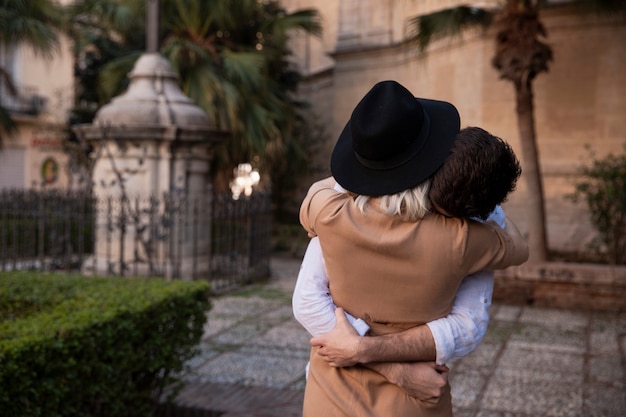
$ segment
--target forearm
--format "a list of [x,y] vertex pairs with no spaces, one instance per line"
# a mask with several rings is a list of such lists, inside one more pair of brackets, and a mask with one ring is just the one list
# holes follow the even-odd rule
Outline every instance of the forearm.
[[[489,309],[493,287],[493,272],[482,271],[464,279],[459,289],[452,312],[446,317],[401,332],[381,336],[365,337],[357,337],[349,327],[343,325],[322,337],[312,339],[312,346],[322,346],[320,352],[332,366],[349,366],[360,363],[407,361],[431,361],[436,360],[438,364],[444,364],[451,359],[464,356],[474,351],[483,338],[489,319]],[[347,323],[344,314],[340,312],[337,319]]]
[[402,332],[372,337],[363,337],[360,340],[355,359],[360,363],[387,362],[420,361],[434,361],[436,357],[436,348],[434,339],[430,330],[427,325],[421,325]]
[[445,391],[448,377],[448,368],[444,366],[438,366],[431,362],[388,362],[384,363],[377,363],[365,364],[364,366],[380,374],[391,383],[397,385],[409,395],[424,401],[436,404]]
[[374,362],[370,363],[366,363],[361,365],[372,370],[382,375],[387,380],[391,383],[396,385],[400,385],[400,377],[403,369],[402,363],[398,362]]

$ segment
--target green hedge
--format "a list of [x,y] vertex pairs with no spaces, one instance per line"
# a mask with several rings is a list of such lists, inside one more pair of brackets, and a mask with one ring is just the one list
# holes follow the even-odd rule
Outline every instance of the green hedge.
[[21,273],[0,273],[0,416],[91,416],[150,416],[163,389],[174,382],[176,373],[182,370],[184,362],[192,357],[202,336],[206,317],[205,313],[210,307],[207,282],[166,281],[158,279],[90,278],[73,275]]

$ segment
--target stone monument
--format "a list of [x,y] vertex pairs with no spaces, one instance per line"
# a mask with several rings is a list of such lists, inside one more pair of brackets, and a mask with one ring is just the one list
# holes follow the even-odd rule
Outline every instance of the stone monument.
[[[95,197],[99,203],[95,246],[92,262],[85,262],[96,274],[132,275],[134,271],[143,275],[153,273],[166,276],[186,278],[201,274],[208,266],[210,252],[210,218],[207,214],[210,185],[209,171],[212,147],[225,137],[225,132],[212,127],[205,112],[184,95],[178,85],[178,77],[167,60],[157,52],[147,52],[139,58],[130,74],[130,85],[125,93],[117,97],[98,111],[92,124],[73,127],[78,137],[92,144],[95,163],[92,178]],[[164,235],[161,224],[151,232],[152,236],[139,235],[154,219],[142,219],[137,216],[157,215],[160,223],[169,222],[170,229]],[[197,216],[201,212],[205,219],[195,218],[193,224],[177,225],[182,216],[192,216],[192,206]],[[158,235],[169,244],[158,245]],[[154,203],[166,198],[169,203]],[[156,249],[166,245],[169,249]]]

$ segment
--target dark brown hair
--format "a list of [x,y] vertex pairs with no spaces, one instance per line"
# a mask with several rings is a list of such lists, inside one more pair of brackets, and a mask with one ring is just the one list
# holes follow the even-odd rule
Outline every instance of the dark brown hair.
[[478,127],[466,127],[459,132],[447,158],[440,169],[433,175],[429,194],[431,202],[451,216],[464,218],[475,217],[485,220],[496,206],[506,201],[507,195],[515,189],[517,181],[521,174],[520,164],[512,148],[501,139]]

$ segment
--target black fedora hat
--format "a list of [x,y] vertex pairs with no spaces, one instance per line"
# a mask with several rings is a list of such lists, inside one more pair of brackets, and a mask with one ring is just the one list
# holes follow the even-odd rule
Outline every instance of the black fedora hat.
[[395,81],[382,81],[373,86],[357,105],[336,144],[331,157],[331,171],[336,181],[346,190],[363,195],[376,196],[394,194],[416,186],[434,174],[444,162],[460,128],[460,119],[457,109],[449,102],[417,98],[404,87]]

